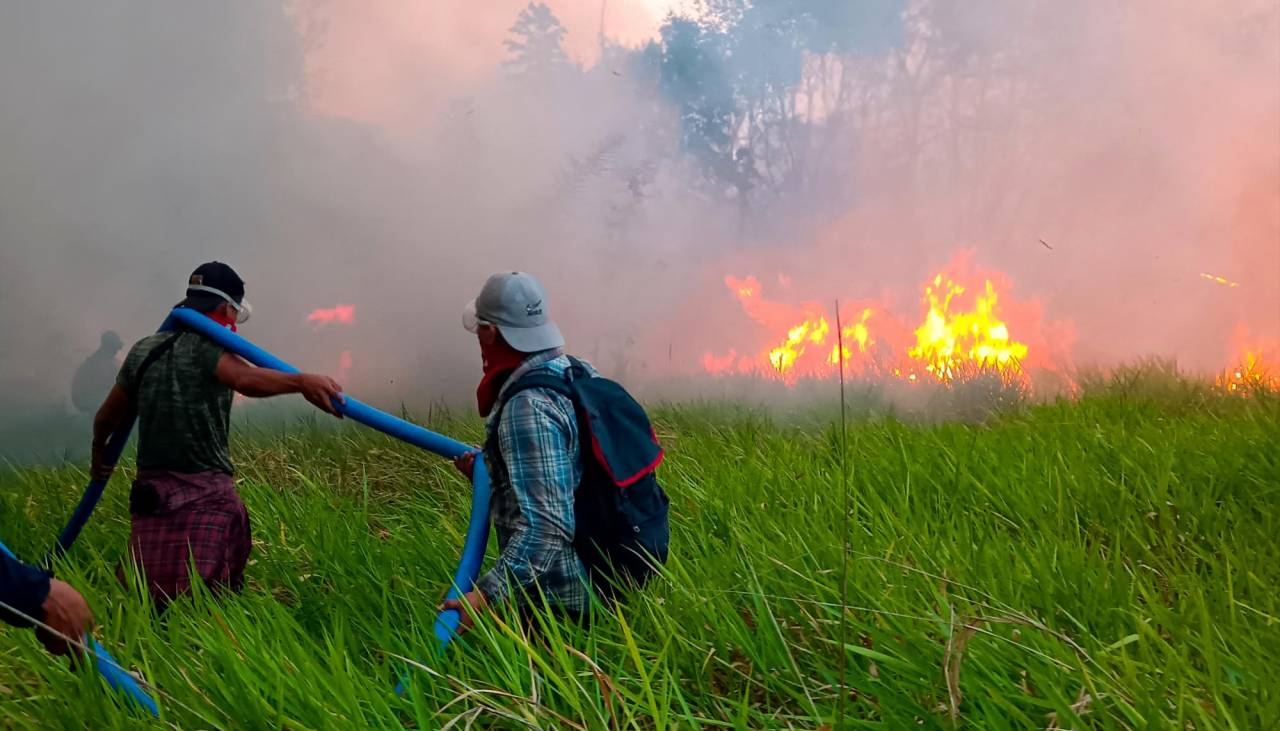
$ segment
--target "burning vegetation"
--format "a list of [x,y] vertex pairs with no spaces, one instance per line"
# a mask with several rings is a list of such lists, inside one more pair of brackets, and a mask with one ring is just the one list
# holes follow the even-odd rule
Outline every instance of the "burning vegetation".
[[307,321],[314,324],[318,327],[330,324],[353,324],[355,315],[355,306],[348,304],[339,304],[331,308],[318,308],[309,313]]
[[963,368],[993,369],[1002,374],[1016,375],[1022,373],[1020,364],[1029,352],[1026,344],[1011,340],[1008,326],[999,316],[998,296],[991,280],[983,280],[981,294],[976,294],[971,309],[958,304],[958,299],[966,293],[966,287],[939,273],[925,289],[925,298],[928,308],[924,321],[915,331],[916,345],[908,350],[908,355],[913,361],[924,364],[925,371],[939,381],[948,382]]
[[[1059,393],[1078,393],[1071,356],[1075,326],[1070,322],[1044,322],[1038,300],[1016,298],[1008,277],[997,271],[975,269],[967,252],[962,252],[920,285],[914,311],[891,307],[889,298],[841,301],[838,306],[809,299],[795,303],[765,297],[763,283],[754,276],[726,276],[723,281],[745,313],[759,328],[759,334],[743,337],[757,344],[702,353],[701,371],[716,376],[755,376],[794,386],[801,381],[835,378],[843,365],[845,374],[858,378],[950,387],[984,377],[1025,393],[1047,386]],[[1212,378],[1216,388],[1245,397],[1260,391],[1280,391],[1280,370],[1272,366],[1280,361],[1278,344],[1253,337],[1242,323],[1236,327],[1227,368]],[[1229,289],[1240,285],[1217,275],[1202,274],[1202,278]],[[778,274],[778,290],[791,289],[792,278]]]
[[1280,391],[1280,375],[1265,362],[1260,352],[1246,351],[1238,365],[1220,374],[1214,383],[1217,387],[1233,395],[1248,396],[1259,391]]
[[[792,383],[800,379],[835,377],[843,361],[846,372],[867,377],[891,377],[913,383],[926,380],[947,385],[962,376],[990,372],[1005,381],[1026,381],[1025,367],[1033,362],[1052,370],[1055,365],[1043,356],[1037,361],[1027,341],[1016,339],[1005,305],[1009,288],[1000,274],[973,271],[963,253],[922,285],[920,313],[909,321],[895,314],[883,302],[853,301],[841,304],[839,314],[813,300],[794,305],[764,299],[759,279],[726,277],[725,282],[749,316],[771,334],[769,344],[754,353],[741,354],[735,348],[720,356],[708,351],[702,357],[703,370],[712,374],[755,374]],[[1016,309],[1029,314],[1020,326],[1028,332],[1039,330],[1039,305],[1031,301]]]
[[1280,363],[1280,342],[1263,340],[1252,335],[1247,327],[1239,324],[1234,331],[1235,351],[1236,355],[1227,369],[1217,375],[1214,382],[1215,387],[1231,395],[1248,397],[1264,391],[1280,393],[1280,368],[1275,367]]

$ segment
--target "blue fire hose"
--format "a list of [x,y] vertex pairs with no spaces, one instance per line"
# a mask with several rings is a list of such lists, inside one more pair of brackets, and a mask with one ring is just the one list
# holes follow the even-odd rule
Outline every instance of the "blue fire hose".
[[[472,479],[473,489],[471,515],[460,559],[446,598],[455,599],[472,588],[480,570],[488,538],[490,489],[488,475],[481,455],[477,454]],[[469,453],[476,452],[475,448],[395,417],[348,396],[344,402],[334,404],[339,413],[376,430],[449,459],[455,459]],[[182,329],[198,333],[256,366],[297,374],[298,369],[216,323],[203,314],[184,308],[175,308],[160,328],[160,332]],[[62,555],[78,536],[102,496],[107,480],[91,479],[83,496],[45,561]],[[445,610],[438,615],[434,625],[434,632],[442,650],[455,637],[460,618],[458,610]],[[103,463],[114,467],[132,430],[133,419],[120,426],[107,443]]]
[[[155,717],[159,717],[158,708],[154,700],[140,687],[136,681],[108,652],[91,634],[82,639],[93,655],[96,669],[112,689],[124,695],[131,701],[142,707]],[[9,548],[0,542],[0,551],[14,560],[18,560]]]

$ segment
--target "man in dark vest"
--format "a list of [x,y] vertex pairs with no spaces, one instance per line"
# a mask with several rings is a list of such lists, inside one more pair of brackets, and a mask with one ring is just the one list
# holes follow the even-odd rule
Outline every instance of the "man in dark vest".
[[[137,475],[130,494],[131,527],[130,554],[143,570],[149,590],[160,609],[190,588],[190,564],[211,589],[240,591],[251,545],[248,513],[235,488],[229,449],[230,411],[234,392],[253,398],[298,393],[322,410],[338,416],[333,401],[343,399],[341,386],[328,376],[288,373],[255,367],[195,332],[151,334],[132,347],[109,394],[95,416],[92,472],[97,478],[111,473],[102,460],[107,439],[132,412],[138,415]],[[247,321],[250,311],[242,278],[226,263],[212,262],[200,265],[189,277],[186,297],[179,305],[202,313],[230,330]]]
[[114,384],[119,366],[115,357],[122,347],[122,343],[118,334],[109,330],[101,334],[99,349],[88,357],[78,368],[74,375],[71,389],[72,401],[77,410],[84,414],[93,413]]

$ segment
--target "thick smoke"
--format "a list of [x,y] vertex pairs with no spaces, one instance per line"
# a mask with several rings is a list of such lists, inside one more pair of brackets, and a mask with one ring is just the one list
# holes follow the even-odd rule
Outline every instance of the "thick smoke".
[[[1243,345],[1280,345],[1280,16],[1269,2],[1099,3],[1016,2],[914,3],[908,11],[902,46],[882,56],[842,65],[857,77],[847,93],[857,96],[858,120],[842,130],[855,150],[847,159],[857,195],[842,213],[817,223],[818,232],[748,257],[734,253],[706,278],[706,288],[720,291],[719,331],[752,326],[718,281],[721,274],[755,274],[767,283],[785,273],[794,299],[878,299],[905,313],[918,307],[919,286],[963,247],[978,264],[1006,272],[1019,299],[1039,299],[1046,319],[1065,323],[1073,334],[1071,366],[1107,365],[1148,356],[1175,357],[1184,368],[1205,373],[1230,366]],[[1200,277],[1208,272],[1239,283],[1237,288],[1218,286]],[[704,298],[690,305],[706,321]]]
[[[481,52],[486,62],[444,56],[412,76],[391,75],[385,94],[414,98],[417,81],[447,85],[395,109],[340,108],[324,86],[329,67],[362,62],[341,54],[343,26],[330,26],[334,9],[321,5],[284,8],[253,2],[192,6],[117,0],[85,7],[71,2],[7,5],[0,20],[0,241],[0,303],[7,316],[1,321],[0,406],[9,414],[67,410],[68,388],[75,366],[96,347],[100,332],[115,328],[128,343],[150,332],[182,293],[186,274],[201,260],[230,261],[244,275],[256,315],[242,332],[307,369],[336,372],[343,350],[352,352],[351,390],[381,403],[468,402],[478,364],[475,341],[459,327],[462,307],[491,271],[518,268],[537,272],[552,291],[559,321],[590,354],[609,348],[615,331],[665,318],[686,274],[714,247],[717,210],[684,196],[678,166],[652,166],[646,161],[673,147],[673,125],[655,94],[638,94],[632,80],[602,66],[590,75],[573,66],[534,77],[504,72],[501,36]],[[355,323],[317,327],[306,323],[310,309],[354,303]],[[627,175],[643,167],[649,182],[641,211]],[[377,54],[380,33],[397,34],[398,18],[389,15],[362,51]],[[469,14],[471,5],[458,3],[445,16]],[[504,24],[509,27],[521,6],[511,4]],[[448,29],[427,25],[426,32],[447,37]]]
[[[93,3],[10,3],[0,10],[0,405],[10,414],[63,409],[72,371],[109,327],[130,342],[155,328],[194,264],[214,257],[232,262],[246,278],[256,314],[243,333],[307,369],[338,371],[342,350],[351,351],[350,389],[381,403],[467,402],[478,362],[474,343],[458,325],[461,306],[492,270],[525,269],[540,274],[576,351],[632,378],[693,371],[707,342],[751,327],[720,283],[724,274],[788,275],[806,299],[895,296],[909,308],[920,281],[966,247],[983,266],[1006,271],[1020,296],[1040,298],[1046,317],[1075,323],[1074,356],[1084,363],[1172,354],[1199,368],[1224,367],[1240,322],[1262,337],[1280,338],[1280,32],[1276,8],[1263,0],[1228,2],[878,2],[870,15],[846,17],[841,4],[815,2],[810,25],[735,2],[688,3],[648,50],[617,45],[659,35],[657,4],[597,4],[551,3],[568,30],[563,67],[517,74],[502,43],[523,4],[439,2],[413,10],[404,4],[298,2],[282,8],[249,1],[197,4],[106,0]],[[754,132],[750,115],[718,149],[700,148],[690,133],[701,115],[706,107],[732,107],[746,91],[788,120],[785,132]],[[696,18],[709,10],[739,21],[733,52],[710,64]],[[355,304],[355,323],[317,328],[305,321],[309,310]],[[775,30],[804,26],[809,45],[797,56]],[[1242,283],[1221,289],[1197,277],[1204,270]],[[733,151],[747,142],[761,153],[754,160]],[[724,194],[737,170],[739,194]]]

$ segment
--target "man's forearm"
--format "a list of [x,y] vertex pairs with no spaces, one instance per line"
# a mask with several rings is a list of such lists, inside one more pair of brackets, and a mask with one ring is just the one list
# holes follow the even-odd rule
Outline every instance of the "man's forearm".
[[95,450],[99,450],[105,447],[107,441],[112,431],[103,420],[95,419],[93,426],[93,431],[91,447]]
[[92,446],[96,449],[102,449],[123,421],[132,414],[129,398],[125,392],[117,385],[112,388],[94,417]]
[[103,418],[101,412],[98,417],[94,420],[93,428],[92,445],[95,449],[100,449],[104,447],[118,426],[118,422],[113,419]]
[[250,368],[239,374],[235,384],[230,385],[234,390],[245,396],[256,398],[264,398],[273,396],[297,393],[302,390],[302,377],[298,374],[291,374],[266,368]]
[[286,394],[300,393],[312,404],[341,418],[340,405],[344,399],[341,386],[329,378],[312,374],[293,374],[266,368],[255,368],[238,356],[224,350],[216,366],[215,377],[222,384],[242,395],[255,398],[262,398]]

